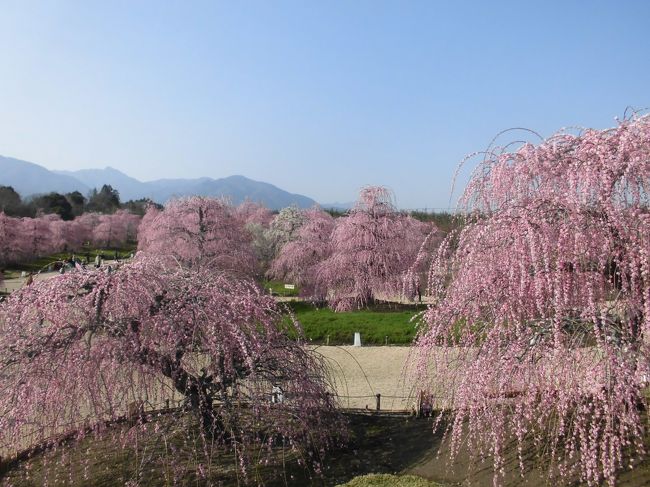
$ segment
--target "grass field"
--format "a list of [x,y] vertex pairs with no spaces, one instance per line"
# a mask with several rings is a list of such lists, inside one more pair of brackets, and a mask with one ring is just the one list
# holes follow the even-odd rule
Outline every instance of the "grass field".
[[286,284],[282,281],[270,281],[266,280],[261,283],[261,285],[265,291],[271,290],[274,296],[289,297],[295,297],[299,296],[299,289],[297,284],[294,289],[287,289],[283,286]]
[[302,326],[307,338],[315,343],[324,344],[339,345],[352,345],[355,331],[361,333],[362,344],[385,345],[403,345],[411,343],[415,336],[416,324],[410,320],[419,312],[424,310],[425,306],[401,305],[377,305],[371,308],[352,312],[337,313],[327,308],[318,308],[309,303],[301,302],[286,303],[291,309]]

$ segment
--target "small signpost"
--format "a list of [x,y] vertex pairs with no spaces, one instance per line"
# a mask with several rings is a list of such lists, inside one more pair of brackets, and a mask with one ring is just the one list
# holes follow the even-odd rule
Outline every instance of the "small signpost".
[[290,290],[294,290],[295,288],[295,284],[284,284],[284,288]]

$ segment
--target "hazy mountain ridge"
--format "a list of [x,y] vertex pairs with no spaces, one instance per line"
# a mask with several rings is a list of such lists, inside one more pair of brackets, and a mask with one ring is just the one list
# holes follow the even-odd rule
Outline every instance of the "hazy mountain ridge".
[[217,179],[206,177],[194,179],[162,179],[146,182],[142,182],[116,169],[109,167],[102,169],[86,169],[75,171],[52,171],[31,162],[0,156],[0,185],[12,186],[24,197],[53,191],[64,193],[77,190],[86,195],[92,188],[99,188],[106,183],[118,190],[122,201],[144,198],[149,198],[162,204],[171,198],[194,195],[207,196],[226,196],[235,204],[248,200],[261,203],[272,209],[278,209],[291,205],[295,205],[301,208],[306,208],[318,203],[312,199],[303,195],[290,193],[268,183],[257,181],[238,175]]
[[13,187],[19,193],[24,196],[51,192],[68,193],[76,190],[86,194],[91,188],[76,178],[66,174],[57,174],[39,165],[29,162],[9,157],[0,156],[0,184]]
[[123,201],[141,198],[140,194],[144,191],[145,184],[136,179],[129,176],[116,169],[109,167],[102,169],[86,169],[75,171],[51,171],[58,174],[63,174],[75,178],[90,188],[95,188],[99,189],[102,185],[107,184],[118,190]]

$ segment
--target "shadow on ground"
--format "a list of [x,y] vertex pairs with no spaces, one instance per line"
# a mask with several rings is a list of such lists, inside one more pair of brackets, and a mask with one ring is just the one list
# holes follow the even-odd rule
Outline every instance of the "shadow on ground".
[[[380,414],[348,413],[351,436],[347,447],[329,453],[323,462],[321,472],[317,473],[303,466],[295,456],[276,455],[275,460],[249,472],[248,481],[249,485],[284,486],[332,486],[347,482],[356,476],[372,473],[390,473],[413,474],[450,486],[493,486],[493,476],[491,459],[473,463],[466,451],[461,450],[453,462],[449,461],[449,441],[442,441],[441,433],[433,433],[433,419],[394,414]],[[90,485],[102,486],[123,485],[129,482],[140,487],[162,485],[211,485],[222,486],[247,485],[235,466],[234,457],[221,453],[206,477],[198,475],[197,471],[186,470],[178,475],[173,471],[173,462],[150,461],[144,469],[142,463],[157,450],[168,456],[167,446],[146,438],[141,438],[138,448],[130,452],[129,447],[116,446],[114,441],[88,437],[76,443],[60,446],[54,451],[40,452],[28,460],[4,465],[2,485],[27,486],[44,485],[44,480],[61,485],[85,486]],[[533,458],[526,458],[528,469],[522,478],[519,473],[516,449],[512,444],[506,453],[506,473],[500,484],[506,487],[525,485],[529,486],[560,485],[546,480],[545,469]],[[617,485],[627,487],[650,486],[650,461],[644,461],[633,470],[623,472]],[[191,456],[196,444],[182,443],[188,441],[186,435],[172,449],[172,457],[182,460],[182,456]],[[186,432],[193,427],[189,422],[181,428]],[[173,423],[186,422],[187,418],[177,418]]]

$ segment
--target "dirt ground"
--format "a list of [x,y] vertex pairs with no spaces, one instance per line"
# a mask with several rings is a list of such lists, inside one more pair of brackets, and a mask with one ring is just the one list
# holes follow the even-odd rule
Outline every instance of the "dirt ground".
[[329,367],[335,391],[338,396],[341,407],[346,408],[376,409],[376,394],[381,394],[380,407],[382,411],[409,410],[415,405],[412,386],[405,373],[411,347],[397,346],[371,346],[367,347],[343,346],[320,346],[313,348],[315,352],[322,355]]
[[[342,484],[357,476],[371,473],[412,474],[437,482],[446,487],[493,486],[493,474],[490,458],[474,463],[466,450],[461,448],[454,462],[449,462],[449,445],[439,432],[433,433],[433,420],[429,418],[415,418],[405,415],[347,413],[351,441],[339,449],[329,452],[323,459],[321,476],[288,458],[286,463],[261,466],[253,472],[256,481],[250,482],[268,487],[329,487]],[[59,449],[47,454],[49,467],[40,464],[39,453],[33,457],[30,481],[20,474],[21,465],[6,464],[0,470],[0,485],[31,486],[43,485],[41,476],[43,468],[53,470],[59,478],[58,484],[79,487],[89,485],[123,485],[141,467],[130,450],[131,446],[108,449],[100,442],[94,442],[90,436],[68,449]],[[533,458],[526,459],[526,471],[522,477],[519,472],[515,446],[505,452],[505,475],[498,484],[503,487],[567,485],[578,487],[579,483],[561,483],[548,480]],[[243,485],[229,466],[232,459],[223,457],[218,462],[221,466],[212,482],[189,481],[192,475],[179,481],[179,485],[207,485],[238,486]],[[646,461],[633,470],[621,473],[617,486],[640,487],[650,485],[650,467]],[[89,465],[90,471],[88,479],[83,474],[84,464],[81,460],[93,449],[93,460]],[[150,474],[137,483],[143,487],[162,484]],[[61,451],[66,451],[66,460],[59,457]],[[149,448],[144,441],[138,448]]]
[[[5,279],[0,282],[0,291],[7,293],[13,292],[21,288],[27,282],[27,277],[13,277],[11,278]],[[34,281],[41,281],[61,275],[56,271],[52,272],[43,272],[37,273],[32,276]],[[110,265],[114,269],[119,263],[113,260],[103,260],[103,269]]]
[[[19,277],[3,280],[0,284],[0,290],[10,293],[15,291],[21,288],[25,283],[27,279],[26,277],[24,278]],[[48,279],[57,276],[59,272],[45,272],[33,275],[33,279],[36,281],[40,281]]]

